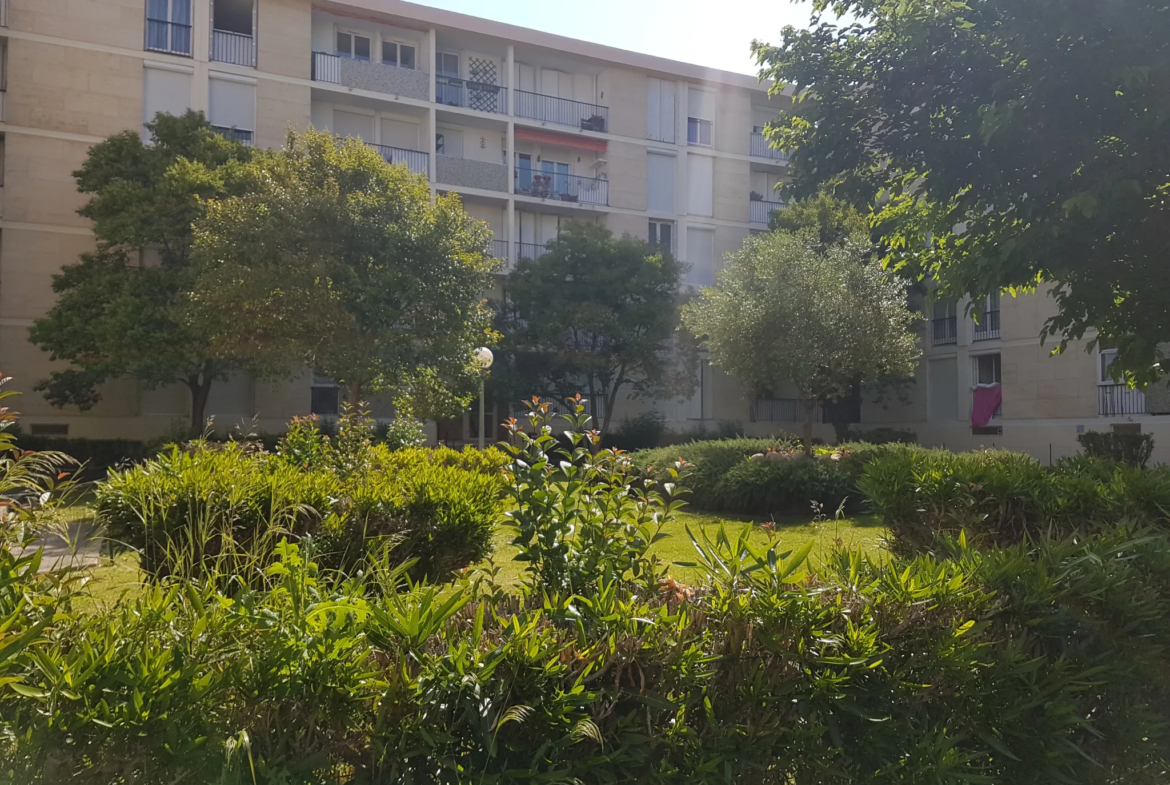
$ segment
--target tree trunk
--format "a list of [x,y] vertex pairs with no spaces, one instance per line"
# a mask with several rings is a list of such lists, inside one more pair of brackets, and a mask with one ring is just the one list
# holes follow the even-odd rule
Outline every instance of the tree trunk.
[[817,402],[815,398],[807,397],[803,397],[802,401],[804,408],[803,439],[804,454],[810,458],[813,453],[813,425]]
[[356,408],[361,403],[361,399],[363,384],[359,379],[348,382],[347,389],[347,400],[350,406]]
[[191,435],[195,437],[201,436],[205,423],[205,411],[213,378],[210,372],[205,370],[200,374],[194,374],[188,377],[185,382],[189,388],[191,395],[190,425]]

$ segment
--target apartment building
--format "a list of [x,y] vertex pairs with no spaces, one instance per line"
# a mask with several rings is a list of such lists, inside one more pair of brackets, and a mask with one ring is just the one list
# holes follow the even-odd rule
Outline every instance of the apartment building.
[[[52,305],[51,275],[94,244],[71,174],[83,161],[89,146],[116,132],[139,128],[157,113],[202,109],[217,128],[255,146],[279,147],[289,128],[312,126],[371,144],[387,159],[428,177],[435,192],[459,192],[469,212],[492,227],[494,252],[508,268],[520,258],[537,256],[568,221],[596,222],[669,250],[690,265],[688,285],[710,285],[724,255],[767,224],[788,162],[761,136],[762,125],[788,106],[788,98],[770,96],[754,77],[714,70],[393,0],[0,0],[0,340],[0,366],[26,394],[20,404],[26,426],[43,435],[151,437],[182,421],[188,409],[186,388],[147,390],[128,378],[107,384],[100,403],[87,412],[51,408],[31,387],[53,368],[48,357],[26,341],[28,327]],[[1052,360],[1036,339],[1047,302],[1042,296],[1002,302],[1002,319],[975,327],[957,304],[929,323],[923,369],[909,405],[859,407],[863,422],[914,428],[926,442],[958,447],[997,443],[1044,455],[1049,442],[1059,455],[1075,450],[1076,428],[1156,427],[1141,395],[1102,383],[1099,368],[1109,359],[1077,351]],[[748,433],[791,431],[800,415],[792,390],[749,401],[737,384],[702,360],[697,389],[683,401],[623,401],[614,421],[652,407],[676,430],[736,421]],[[307,375],[293,382],[269,383],[240,378],[214,386],[207,409],[220,426],[248,421],[275,432],[293,415],[336,413],[340,393],[332,381]],[[1002,408],[986,426],[971,427],[971,385],[991,380],[1002,385]],[[471,435],[467,420],[454,438]]]

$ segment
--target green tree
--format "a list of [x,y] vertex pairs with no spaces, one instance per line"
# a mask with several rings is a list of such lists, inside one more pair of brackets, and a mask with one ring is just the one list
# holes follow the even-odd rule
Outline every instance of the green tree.
[[815,232],[821,244],[826,247],[845,243],[851,236],[869,234],[870,228],[867,219],[850,203],[823,192],[808,197],[795,200],[772,214],[769,226],[770,230],[792,232],[811,230]]
[[512,389],[525,389],[527,394],[561,399],[580,392],[589,398],[594,425],[606,433],[620,392],[649,398],[685,394],[693,390],[697,354],[679,329],[679,286],[684,267],[670,255],[655,254],[646,242],[626,236],[617,239],[605,227],[582,223],[569,225],[538,260],[521,259],[509,278],[503,324],[503,360],[513,373]]
[[[1050,283],[1058,312],[1044,324],[1042,336],[1060,336],[1061,347],[1095,329],[1096,343],[1120,349],[1116,367],[1138,382],[1158,378],[1170,333],[1170,155],[1167,92],[1170,81],[1170,18],[1164,2],[1145,0],[970,0],[966,3],[929,0],[815,0],[811,29],[785,28],[779,45],[754,44],[763,76],[800,87],[796,113],[773,121],[770,136],[791,153],[794,192],[809,195],[827,183],[857,204],[873,204],[890,250],[884,262],[910,276],[938,280],[942,296],[973,295]],[[844,26],[821,16],[829,9],[858,19]]]
[[231,164],[248,160],[251,150],[214,132],[201,113],[189,112],[179,117],[160,113],[147,127],[152,141],[145,145],[137,132],[122,132],[92,147],[83,166],[73,174],[82,193],[93,195],[79,213],[92,221],[97,247],[53,278],[53,289],[58,298],[52,309],[32,326],[29,340],[72,366],[54,373],[36,385],[53,405],[90,408],[100,400],[99,385],[112,378],[131,376],[148,389],[182,382],[190,391],[190,423],[193,430],[202,428],[206,403],[213,382],[234,371],[249,369],[210,349],[206,337],[183,318],[196,274],[191,265],[192,221],[201,213],[203,200],[223,197],[229,189]]
[[242,169],[246,192],[211,203],[196,225],[196,254],[201,272],[193,300],[192,316],[210,336],[214,347],[244,362],[270,356],[311,368],[346,385],[351,403],[382,391],[403,394],[425,389],[432,401],[436,378],[468,397],[475,387],[470,361],[472,348],[493,341],[490,310],[482,300],[497,263],[485,252],[491,237],[486,225],[469,217],[455,194],[432,198],[426,178],[386,162],[373,148],[354,140],[342,142],[325,132],[291,133],[284,150],[259,154]]
[[912,327],[917,317],[907,309],[904,285],[870,261],[870,238],[860,233],[837,245],[823,247],[814,232],[773,232],[749,238],[741,250],[729,255],[714,287],[703,289],[699,298],[684,307],[684,322],[709,350],[712,363],[736,377],[755,394],[791,383],[797,387],[804,411],[803,437],[806,452],[811,453],[814,416],[818,403],[848,396],[857,383],[912,375],[921,352]]

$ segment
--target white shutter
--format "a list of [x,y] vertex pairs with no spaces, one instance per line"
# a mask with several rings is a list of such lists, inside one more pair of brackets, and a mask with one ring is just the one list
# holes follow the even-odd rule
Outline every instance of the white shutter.
[[541,68],[541,93],[548,96],[559,97],[560,95],[561,72],[551,69]]
[[355,137],[367,142],[374,141],[374,117],[339,110],[335,110],[333,120],[334,126],[332,130],[334,134],[344,137]]
[[521,211],[516,212],[519,234],[519,241],[523,243],[536,243],[537,239],[535,232],[536,222],[537,217],[534,214]]
[[158,113],[163,112],[175,115],[181,115],[191,107],[192,81],[192,73],[159,68],[148,67],[144,69],[143,98],[143,123],[153,121]]
[[419,150],[418,144],[419,128],[417,124],[397,120],[381,119],[381,144],[409,150]]
[[212,77],[209,81],[209,119],[212,125],[227,128],[234,128],[244,130],[254,130],[255,122],[255,85]]
[[535,92],[535,70],[533,66],[520,63],[516,63],[516,88],[523,91],[531,92]]
[[661,154],[650,151],[647,157],[647,177],[648,181],[647,200],[647,210],[651,212],[671,214],[675,214],[675,156]]
[[713,158],[706,156],[692,154],[688,156],[689,213],[694,215],[711,216],[713,211]]
[[662,140],[661,115],[661,94],[663,86],[663,80],[650,77],[647,82],[647,138],[654,140]]
[[675,139],[676,120],[675,105],[676,92],[674,83],[662,81],[659,124],[662,132],[661,141],[673,143]]
[[688,227],[687,234],[687,252],[690,269],[687,274],[686,283],[693,286],[711,286],[714,282],[714,233],[712,229]]
[[539,241],[542,245],[557,238],[559,234],[559,217],[555,215],[550,215],[546,214],[540,216],[541,222],[541,231]]
[[570,97],[576,100],[584,103],[593,104],[596,99],[596,88],[594,75],[588,74],[582,74],[578,73],[573,75],[574,94]]
[[689,99],[688,116],[690,117],[714,121],[714,93],[692,87],[689,90]]

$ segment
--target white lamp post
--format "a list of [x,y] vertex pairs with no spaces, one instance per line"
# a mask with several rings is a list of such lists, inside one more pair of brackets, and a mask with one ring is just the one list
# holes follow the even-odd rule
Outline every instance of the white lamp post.
[[[491,368],[494,357],[490,349],[481,346],[473,351],[472,361],[475,366],[485,371]],[[484,390],[486,373],[481,379],[481,385],[479,407],[479,449],[485,449],[485,395]]]

